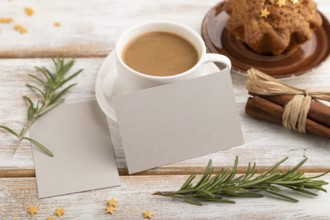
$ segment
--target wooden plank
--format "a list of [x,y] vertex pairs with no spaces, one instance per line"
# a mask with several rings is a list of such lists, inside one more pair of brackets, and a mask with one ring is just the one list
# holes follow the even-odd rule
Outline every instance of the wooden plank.
[[[292,203],[266,197],[259,199],[235,199],[236,204],[213,204],[209,203],[201,207],[191,205],[167,198],[151,195],[157,191],[166,191],[177,190],[188,176],[132,176],[130,177],[121,177],[122,185],[117,187],[44,199],[37,199],[37,193],[36,182],[34,178],[18,178],[0,179],[0,219],[13,219],[14,217],[21,219],[43,219],[52,214],[57,207],[62,207],[66,210],[63,219],[109,219],[143,219],[142,214],[143,210],[151,210],[154,214],[154,219],[254,219],[259,220],[276,219],[280,220],[285,219],[330,219],[329,205],[330,201],[330,197],[327,193],[319,192],[319,197],[312,197],[293,194],[301,201],[298,203]],[[106,200],[111,199],[113,197],[117,198],[119,204],[116,213],[112,216],[105,214]],[[35,205],[39,207],[39,214],[32,218],[28,215],[26,211],[30,205]],[[330,174],[322,178],[323,179],[330,182]],[[330,186],[328,184],[325,189],[330,190]]]
[[[14,24],[22,24],[29,32],[23,35],[13,30],[13,24],[8,25],[4,24],[0,25],[1,32],[0,35],[0,57],[52,57],[60,54],[72,57],[95,57],[104,56],[112,50],[115,42],[118,37],[124,30],[133,25],[144,22],[154,20],[169,20],[179,22],[187,25],[199,31],[202,20],[207,11],[220,0],[186,1],[188,0],[139,0],[129,1],[107,0],[79,0],[79,2],[74,0],[58,1],[47,1],[31,0],[27,2],[24,0],[16,0],[14,1],[1,1],[0,6],[0,15],[6,17],[12,17],[14,20]],[[326,15],[330,15],[330,6],[327,0],[316,0],[320,11]],[[22,9],[28,5],[33,8],[36,14],[32,17],[27,17]],[[57,21],[62,22],[62,26],[57,28],[52,25]]]
[[[240,156],[240,167],[243,171],[248,162],[257,162],[261,169],[267,168],[275,162],[289,155],[291,159],[284,165],[289,166],[294,165],[306,155],[309,159],[304,171],[313,172],[320,172],[330,169],[330,160],[328,156],[330,153],[330,142],[326,139],[308,135],[299,134],[288,131],[279,126],[255,120],[245,115],[244,110],[244,106],[248,96],[244,86],[246,78],[239,75],[233,74],[232,76],[236,99],[241,120],[245,142],[245,145],[208,155],[181,162],[158,168],[142,173],[143,175],[150,174],[186,174],[192,171],[202,172],[209,159],[213,160],[216,166],[222,166],[226,167],[231,166],[236,155]],[[34,66],[51,66],[50,59],[0,59],[0,124],[9,125],[18,131],[24,124],[26,111],[24,102],[21,98],[22,95],[32,95],[31,91],[24,86],[28,79],[27,74],[34,73]],[[24,142],[13,156],[14,141],[13,137],[1,130],[0,133],[0,177],[5,177],[34,176],[34,166],[29,143]],[[94,99],[94,82],[99,68],[103,60],[102,58],[92,59],[84,59],[77,59],[76,69],[83,68],[84,72],[75,80],[79,84],[67,97],[68,102],[84,101]],[[330,80],[328,76],[328,70],[330,67],[330,61],[327,61],[322,67],[312,73],[297,78],[286,80],[289,83],[304,87],[314,87],[322,89],[329,88]],[[115,145],[115,153],[118,166],[122,175],[127,174],[126,164],[123,150],[120,144],[120,138],[115,124],[111,124],[112,128],[112,138]]]
[[[157,175],[187,175],[192,173],[199,174],[203,174],[205,170],[206,164],[205,166],[195,167],[185,167],[183,166],[177,167],[170,165],[159,167],[145,171],[139,173],[133,174],[134,176]],[[17,168],[19,169],[0,169],[0,178],[13,178],[32,177],[36,177],[35,168],[27,169],[23,169]],[[328,172],[330,170],[329,166],[312,166],[306,165],[299,170],[310,173]],[[129,175],[128,170],[125,166],[124,168],[118,168],[119,176],[125,176]],[[239,174],[247,172],[248,167],[246,166],[240,165],[237,170]],[[269,166],[257,166],[257,173],[261,173],[269,169]],[[214,168],[214,172],[216,172],[223,168],[230,170],[233,166],[224,166],[220,165]],[[288,165],[281,168],[284,170],[288,170],[292,168],[292,165],[288,166]],[[177,163],[173,165],[178,165]],[[276,162],[278,161],[273,161]]]

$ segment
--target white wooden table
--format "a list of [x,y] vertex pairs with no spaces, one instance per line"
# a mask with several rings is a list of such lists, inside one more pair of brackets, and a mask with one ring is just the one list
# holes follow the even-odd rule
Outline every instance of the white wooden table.
[[[65,215],[60,219],[142,219],[142,211],[149,209],[154,212],[154,219],[306,219],[330,219],[330,195],[321,192],[318,198],[299,196],[300,202],[296,204],[288,203],[270,198],[254,199],[237,199],[237,204],[208,204],[202,207],[198,207],[161,197],[150,195],[156,191],[178,189],[191,172],[201,173],[209,159],[213,159],[215,166],[231,167],[236,154],[240,157],[240,172],[244,171],[248,162],[257,162],[259,170],[263,170],[284,157],[289,156],[290,160],[284,164],[289,167],[295,164],[306,155],[309,159],[304,169],[307,173],[319,173],[330,169],[330,141],[319,137],[297,134],[286,130],[281,127],[252,119],[244,114],[244,108],[248,95],[244,87],[245,77],[233,74],[232,78],[235,90],[237,106],[239,110],[244,134],[245,145],[213,154],[150,170],[134,176],[127,176],[125,160],[121,147],[115,149],[117,164],[121,174],[122,186],[45,199],[38,199],[34,167],[30,145],[24,142],[14,156],[13,153],[13,137],[0,131],[0,219],[44,219],[53,213],[56,207],[65,207]],[[66,97],[69,102],[90,100],[94,99],[94,83],[96,75],[105,56],[113,49],[115,40],[126,28],[141,22],[153,20],[171,20],[183,23],[199,31],[203,17],[210,7],[216,4],[218,0],[156,0],[136,0],[132,1],[104,0],[62,0],[54,1],[32,0],[1,0],[0,5],[0,17],[12,17],[15,24],[20,24],[28,29],[28,33],[23,35],[13,30],[13,24],[0,24],[0,124],[6,124],[18,130],[24,125],[26,108],[21,96],[25,94],[31,95],[31,91],[24,86],[28,79],[28,73],[34,73],[34,66],[50,66],[50,57],[61,55],[68,57],[74,57],[77,61],[75,68],[83,68],[84,72],[76,80],[78,86]],[[320,68],[306,75],[285,81],[294,85],[304,87],[314,87],[330,90],[330,60],[328,59]],[[106,200],[116,196],[119,202],[117,212],[112,216],[105,214]],[[329,18],[330,14],[330,4],[328,0],[317,0],[319,10]],[[38,205],[40,214],[32,218],[26,212],[28,205]],[[34,17],[27,17],[23,10],[28,5],[36,11]],[[57,21],[62,22],[62,26],[57,28],[52,25]],[[330,182],[330,174],[323,178]],[[115,142],[117,134],[112,134]],[[330,186],[325,187],[330,191]]]

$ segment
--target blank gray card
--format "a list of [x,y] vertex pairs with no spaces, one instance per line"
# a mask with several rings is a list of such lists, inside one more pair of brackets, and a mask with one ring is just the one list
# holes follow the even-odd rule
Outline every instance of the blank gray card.
[[48,113],[37,120],[31,130],[31,137],[37,140],[51,150],[55,156],[52,158],[33,148],[33,153],[36,173],[39,198],[47,197],[89,190],[115,186],[120,184],[120,181],[114,156],[108,128],[106,118],[95,101],[73,104],[63,104]]
[[231,79],[229,73],[218,72],[214,74],[176,83],[164,85],[139,91],[129,94],[115,97],[114,102],[118,123],[120,133],[125,153],[129,173],[134,173],[160,166],[200,156],[243,144],[242,133],[237,112]]

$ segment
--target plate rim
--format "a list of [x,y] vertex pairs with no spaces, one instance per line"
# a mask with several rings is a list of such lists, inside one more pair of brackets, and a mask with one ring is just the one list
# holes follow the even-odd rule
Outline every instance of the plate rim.
[[[112,57],[114,57],[114,51],[111,51],[107,56],[102,63],[97,75],[95,82],[95,96],[98,104],[104,114],[109,118],[115,122],[117,122],[117,120],[114,109],[111,106],[109,109],[109,104],[102,103],[105,102],[109,102],[104,100],[108,98],[106,98],[101,86],[102,82],[102,77],[103,79],[106,72],[105,69],[109,63],[113,62],[114,64],[114,61],[112,61]],[[117,71],[112,71],[115,72],[117,75]],[[113,68],[117,69],[116,68],[115,65]]]

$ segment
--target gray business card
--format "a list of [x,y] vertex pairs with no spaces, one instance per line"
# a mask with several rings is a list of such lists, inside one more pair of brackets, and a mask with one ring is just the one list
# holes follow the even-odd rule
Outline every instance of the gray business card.
[[194,79],[160,86],[138,91],[130,94],[114,97],[114,105],[118,121],[118,124],[126,158],[129,173],[134,173],[160,166],[200,156],[243,144],[242,132],[236,107],[231,79],[228,73],[219,72]]
[[73,104],[63,104],[38,119],[31,129],[31,137],[37,140],[51,150],[56,155],[52,158],[42,153],[37,149],[33,147],[33,154],[36,172],[39,198],[48,197],[114,186],[120,185],[120,180],[115,160],[106,118],[95,101]]

